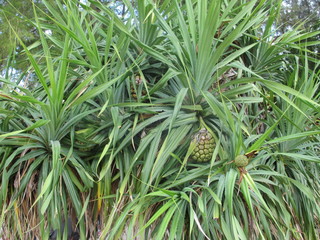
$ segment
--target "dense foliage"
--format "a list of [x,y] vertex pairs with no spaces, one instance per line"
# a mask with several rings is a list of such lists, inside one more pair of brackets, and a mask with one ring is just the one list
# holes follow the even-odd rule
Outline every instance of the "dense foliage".
[[[0,100],[0,178],[1,234],[7,239],[72,239],[79,235],[80,239],[240,239],[319,239],[320,156],[319,120],[320,116],[319,91],[320,79],[319,64],[307,48],[320,43],[306,41],[320,32],[304,32],[294,29],[279,36],[274,24],[280,11],[281,1],[262,0],[203,0],[123,1],[126,5],[119,14],[112,6],[93,0],[82,4],[75,0],[56,2],[54,6],[43,0],[46,11],[33,4],[34,22],[40,40],[32,44],[40,46],[36,51],[17,36],[29,63],[23,78],[17,82],[12,80],[9,70],[1,80]],[[195,148],[194,137],[204,127],[215,141],[211,160],[204,162],[191,161],[191,156]],[[234,163],[240,154],[250,163]]]
[[[36,45],[31,46],[40,38],[36,27],[33,23],[35,18],[34,11],[32,7],[32,2],[34,2],[39,10],[38,14],[40,18],[49,14],[41,0],[0,0],[0,43],[1,41],[0,50],[0,58],[1,76],[3,73],[3,66],[14,67],[18,71],[21,69],[26,69],[28,66],[27,59],[20,41],[21,41],[26,45],[30,46],[30,49],[38,50]],[[54,0],[49,0],[52,4]]]

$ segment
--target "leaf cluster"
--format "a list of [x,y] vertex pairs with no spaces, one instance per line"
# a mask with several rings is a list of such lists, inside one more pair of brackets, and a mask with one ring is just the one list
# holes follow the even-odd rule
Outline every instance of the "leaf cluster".
[[[273,23],[279,13],[281,2],[271,0],[255,1],[212,1],[206,0],[122,1],[125,5],[123,15],[114,10],[115,5],[92,0],[85,3],[74,1],[57,1],[53,4],[43,0],[45,17],[38,16],[39,7],[33,3],[34,25],[39,35],[36,52],[15,33],[30,64],[19,81],[13,81],[9,72],[0,80],[3,86],[0,92],[0,197],[2,234],[7,238],[68,239],[75,236],[83,239],[203,239],[319,239],[320,150],[319,145],[320,79],[319,64],[310,54],[303,41],[320,32],[302,32],[296,29],[276,37]],[[189,159],[193,151],[192,136],[205,127],[215,140],[211,161],[199,164]],[[239,168],[233,163],[238,154],[249,157],[249,165]]]

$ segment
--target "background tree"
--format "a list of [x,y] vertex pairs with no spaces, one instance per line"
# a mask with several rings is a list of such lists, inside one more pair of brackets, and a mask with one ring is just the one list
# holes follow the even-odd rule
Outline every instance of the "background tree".
[[[278,31],[282,34],[290,30],[299,25],[301,30],[309,32],[314,31],[320,31],[320,1],[316,0],[283,0],[282,6],[279,17],[279,26]],[[315,53],[314,57],[315,55],[319,60],[320,56],[320,45],[313,45],[315,46],[309,47],[310,51]],[[320,32],[319,34],[308,39],[309,42],[313,41],[320,40]]]
[[[41,17],[48,19],[48,12],[43,1],[39,0],[0,0],[0,39],[1,43],[0,48],[0,65],[2,69],[9,61],[11,67],[16,69],[18,71],[26,68],[26,55],[20,53],[24,51],[19,40],[20,38],[27,47],[39,40],[39,35],[37,29],[34,24],[34,10],[32,7],[32,3],[36,4],[37,14]],[[54,1],[50,0],[46,2],[52,3],[53,5]]]

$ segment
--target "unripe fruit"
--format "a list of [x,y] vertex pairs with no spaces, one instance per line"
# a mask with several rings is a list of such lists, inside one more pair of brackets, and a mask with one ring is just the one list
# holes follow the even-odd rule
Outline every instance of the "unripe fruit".
[[238,167],[243,167],[247,166],[249,161],[248,162],[248,158],[244,155],[238,155],[237,157],[236,155],[235,161],[235,165]]
[[198,133],[193,136],[193,140],[192,140],[196,145],[191,155],[191,159],[198,162],[206,162],[211,160],[213,152],[215,147],[215,143],[213,138],[209,131],[208,131],[204,128],[198,132]]

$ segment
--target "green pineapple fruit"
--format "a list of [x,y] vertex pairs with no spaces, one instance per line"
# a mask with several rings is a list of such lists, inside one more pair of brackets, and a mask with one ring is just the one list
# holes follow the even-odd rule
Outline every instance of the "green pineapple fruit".
[[236,155],[235,161],[235,165],[238,167],[244,167],[248,165],[248,158],[244,155],[238,155],[237,157]]
[[193,140],[192,140],[196,145],[191,155],[191,159],[198,162],[206,162],[211,160],[213,152],[215,147],[215,143],[214,139],[210,133],[209,131],[204,128],[202,128],[198,133],[193,136]]

